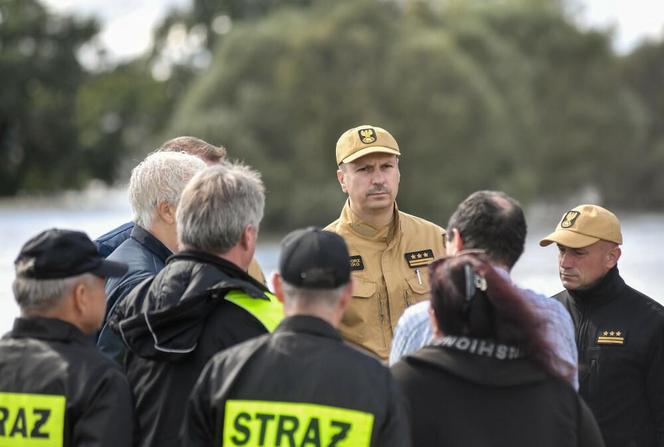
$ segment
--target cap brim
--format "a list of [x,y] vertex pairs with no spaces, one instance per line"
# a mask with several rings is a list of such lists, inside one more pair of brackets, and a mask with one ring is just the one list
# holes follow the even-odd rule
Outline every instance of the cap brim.
[[400,156],[400,152],[394,149],[380,146],[371,146],[373,147],[368,147],[352,154],[339,162],[342,163],[347,163],[352,162],[364,156],[374,153],[384,153],[393,155]]
[[541,240],[540,239],[539,245],[543,247],[547,246],[553,243],[557,243],[566,247],[575,248],[582,248],[593,244],[600,240],[599,238],[585,235],[569,230],[563,229],[559,229],[550,234]]
[[127,272],[128,268],[127,264],[106,260],[102,260],[100,265],[95,269],[89,272],[95,275],[103,278],[116,277],[121,277]]

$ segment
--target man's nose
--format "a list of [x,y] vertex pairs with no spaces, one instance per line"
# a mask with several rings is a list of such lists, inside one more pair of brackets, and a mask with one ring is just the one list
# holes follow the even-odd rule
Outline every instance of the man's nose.
[[385,182],[385,177],[383,173],[379,170],[376,170],[373,174],[371,179],[373,184],[384,184]]
[[563,252],[559,254],[559,263],[560,267],[567,268],[571,268],[573,264],[572,262],[572,258],[567,252]]

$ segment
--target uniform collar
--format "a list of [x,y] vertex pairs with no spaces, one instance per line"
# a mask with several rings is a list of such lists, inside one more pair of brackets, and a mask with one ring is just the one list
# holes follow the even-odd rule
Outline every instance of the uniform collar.
[[[180,260],[184,260],[197,262],[201,262],[213,265],[222,271],[226,276],[244,281],[259,289],[261,295],[269,290],[266,285],[261,283],[251,276],[245,271],[235,264],[227,260],[209,253],[195,250],[185,250],[175,254],[168,258],[167,264],[171,264]],[[254,295],[248,290],[244,290],[249,294]]]
[[82,331],[72,324],[59,319],[40,317],[30,317],[28,318],[20,317],[15,319],[12,331],[5,336],[11,338],[29,338],[45,340],[70,342],[71,341],[87,344],[92,344],[91,338],[85,335]]
[[600,306],[607,303],[619,295],[625,284],[619,273],[617,266],[615,266],[602,278],[595,284],[587,289],[575,290],[568,290],[568,292],[577,303],[582,305],[594,307],[595,306]]
[[320,318],[307,315],[294,315],[283,319],[279,325],[275,330],[275,333],[286,332],[305,333],[341,341],[343,341],[339,333],[332,325]]
[[172,255],[172,251],[168,248],[158,239],[147,230],[136,224],[132,229],[130,237],[134,239],[153,253],[165,263],[168,257]]
[[392,219],[386,228],[378,229],[361,220],[359,216],[351,209],[349,200],[348,199],[342,211],[341,218],[342,222],[348,226],[353,233],[365,239],[376,241],[389,242],[394,239],[397,232],[401,230],[398,207],[395,201],[394,205],[394,210]]

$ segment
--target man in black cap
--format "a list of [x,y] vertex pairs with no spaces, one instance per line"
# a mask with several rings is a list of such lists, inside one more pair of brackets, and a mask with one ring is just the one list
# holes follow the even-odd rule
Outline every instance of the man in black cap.
[[133,437],[133,411],[129,384],[119,368],[96,350],[90,336],[101,324],[105,309],[104,278],[122,276],[126,270],[126,265],[105,260],[99,255],[93,242],[82,232],[52,229],[38,234],[23,246],[15,262],[16,276],[13,287],[15,298],[21,310],[21,317],[16,319],[12,330],[0,340],[0,445],[17,446],[37,445],[78,446],[131,446]]
[[209,446],[216,445],[345,445],[357,447],[382,446],[410,447],[407,419],[403,414],[402,399],[388,370],[376,360],[345,344],[336,329],[352,296],[351,276],[348,250],[342,238],[336,234],[314,228],[291,232],[283,241],[278,273],[273,277],[273,286],[278,299],[283,302],[286,317],[273,333],[241,344],[216,355],[205,367],[192,394],[181,434],[183,445]]

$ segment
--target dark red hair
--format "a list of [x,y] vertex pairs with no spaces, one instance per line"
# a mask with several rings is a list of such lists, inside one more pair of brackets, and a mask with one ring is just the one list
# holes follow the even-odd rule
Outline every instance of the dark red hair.
[[[573,373],[574,367],[555,355],[552,343],[546,336],[547,322],[523,291],[514,286],[507,276],[496,270],[490,263],[486,254],[476,253],[462,253],[456,256],[441,258],[430,265],[431,303],[439,329],[446,335],[460,335],[481,338],[490,338],[498,342],[519,346],[538,364],[552,375],[566,379]],[[475,285],[481,285],[484,281],[487,288],[483,291]]]

